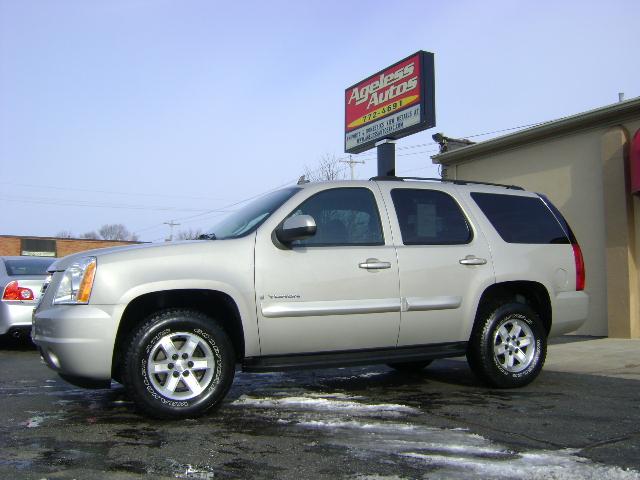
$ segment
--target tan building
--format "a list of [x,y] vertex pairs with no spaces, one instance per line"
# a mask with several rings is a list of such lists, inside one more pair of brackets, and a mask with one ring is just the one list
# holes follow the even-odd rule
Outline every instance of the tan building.
[[140,242],[99,240],[46,237],[16,236],[0,235],[0,256],[26,256],[61,257],[75,253],[92,249],[142,243]]
[[582,248],[586,266],[587,280],[586,289],[591,298],[589,319],[577,333],[625,338],[640,338],[640,283],[636,259],[640,254],[640,197],[630,194],[629,157],[632,140],[640,128],[640,97],[605,107],[547,123],[511,134],[434,156],[432,162],[442,165],[444,178],[475,180],[518,185],[530,190],[546,194],[567,218]]

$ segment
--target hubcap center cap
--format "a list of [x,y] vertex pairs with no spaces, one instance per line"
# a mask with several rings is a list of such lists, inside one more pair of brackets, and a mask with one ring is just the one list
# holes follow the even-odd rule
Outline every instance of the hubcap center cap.
[[175,363],[174,371],[175,370],[181,373],[187,370],[186,362],[180,360]]

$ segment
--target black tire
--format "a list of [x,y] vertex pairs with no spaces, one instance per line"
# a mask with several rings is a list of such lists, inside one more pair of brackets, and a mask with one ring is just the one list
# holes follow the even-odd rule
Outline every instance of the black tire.
[[423,361],[407,362],[394,363],[390,363],[386,365],[398,371],[406,373],[414,373],[419,372],[423,370],[432,363],[433,360],[427,360]]
[[522,303],[505,301],[503,304],[496,303],[479,314],[470,339],[467,352],[467,360],[473,372],[490,386],[498,388],[512,388],[521,387],[528,384],[536,378],[542,369],[546,357],[547,345],[547,333],[538,315],[528,306]]
[[235,371],[235,355],[232,343],[226,333],[215,320],[199,312],[185,309],[171,309],[154,313],[133,332],[127,348],[123,373],[123,379],[125,387],[139,409],[146,414],[156,418],[173,419],[197,416],[219,405],[231,386]]

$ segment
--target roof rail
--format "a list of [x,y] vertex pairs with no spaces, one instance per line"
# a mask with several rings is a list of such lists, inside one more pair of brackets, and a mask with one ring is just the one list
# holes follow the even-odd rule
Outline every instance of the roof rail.
[[496,183],[476,181],[455,179],[432,178],[426,177],[407,177],[385,176],[378,176],[370,178],[371,181],[403,181],[407,180],[424,181],[433,181],[445,183],[450,183],[458,185],[466,185],[468,184],[493,186],[516,190],[523,190],[525,189],[519,186]]

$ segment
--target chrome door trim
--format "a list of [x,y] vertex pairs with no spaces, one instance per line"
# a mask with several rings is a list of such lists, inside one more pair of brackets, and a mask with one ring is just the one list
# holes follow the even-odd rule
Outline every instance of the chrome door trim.
[[263,301],[261,305],[262,315],[267,318],[321,316],[360,314],[373,314],[378,313],[401,312],[400,298],[389,298],[387,299],[345,300],[333,301],[299,302],[277,302]]
[[432,297],[428,298],[418,297],[413,297],[403,298],[403,312],[418,311],[440,310],[455,309],[460,307],[462,302],[462,297],[458,296],[441,296],[437,297]]

